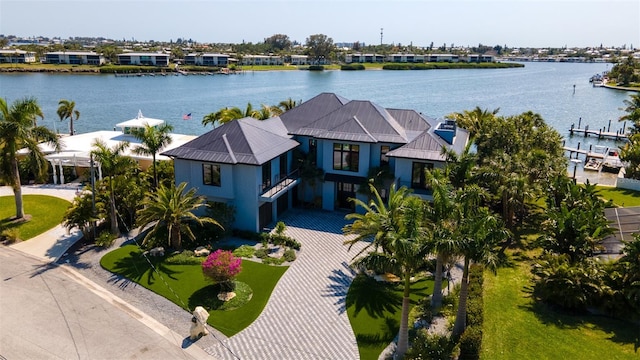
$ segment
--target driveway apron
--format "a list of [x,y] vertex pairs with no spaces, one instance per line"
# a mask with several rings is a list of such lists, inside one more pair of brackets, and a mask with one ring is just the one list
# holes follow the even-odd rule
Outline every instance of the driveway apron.
[[355,336],[350,325],[345,306],[346,293],[355,275],[347,265],[362,246],[356,246],[350,250],[343,243],[346,238],[342,233],[342,227],[347,223],[344,219],[344,213],[336,213],[316,211],[293,211],[282,219],[287,226],[286,234],[298,240],[302,245],[298,258],[285,273],[275,288],[270,299],[263,312],[249,327],[227,340],[225,344],[233,353],[219,345],[204,349],[209,353],[223,359],[333,359],[346,360],[359,358]]

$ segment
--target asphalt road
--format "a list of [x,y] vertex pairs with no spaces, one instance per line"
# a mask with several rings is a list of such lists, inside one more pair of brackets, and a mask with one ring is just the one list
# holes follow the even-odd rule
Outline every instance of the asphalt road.
[[177,359],[212,358],[180,335],[167,329],[133,307],[106,292],[102,293],[100,288],[69,268],[47,264],[13,249],[0,246],[0,359]]

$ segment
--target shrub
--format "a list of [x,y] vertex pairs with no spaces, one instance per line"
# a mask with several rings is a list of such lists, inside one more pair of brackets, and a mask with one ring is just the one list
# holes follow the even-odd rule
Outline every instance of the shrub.
[[259,258],[262,259],[267,258],[268,256],[268,249],[266,248],[261,248],[256,250],[254,255]]
[[100,247],[107,248],[113,245],[114,242],[117,237],[116,235],[112,235],[109,231],[102,231],[97,237],[95,240],[95,245]]
[[234,206],[230,205],[220,202],[208,202],[207,216],[212,218],[219,222],[223,229],[216,227],[218,232],[220,232],[225,235],[230,235],[232,232],[232,228],[235,218],[236,210]]
[[210,254],[202,264],[203,275],[208,278],[220,284],[222,288],[228,291],[233,290],[233,280],[242,270],[241,264],[243,259],[234,257],[230,251],[222,250],[217,250]]
[[483,297],[483,274],[484,268],[479,265],[475,264],[470,267],[469,274],[469,294],[467,304],[467,326],[477,326],[482,328],[484,318]]
[[281,265],[285,261],[284,257],[279,258],[275,258],[267,256],[261,260],[263,264],[274,265]]
[[283,255],[283,259],[288,262],[291,262],[296,260],[296,254],[294,250],[288,249],[290,250],[286,250]]
[[346,71],[353,70],[365,70],[365,66],[362,64],[350,64],[346,65],[342,65],[341,67],[341,70],[348,70]]
[[248,245],[243,245],[232,251],[233,255],[237,257],[249,258],[253,257],[256,251],[257,250],[253,247]]
[[428,359],[452,359],[454,354],[456,344],[447,337],[439,335],[429,335],[426,330],[422,329],[417,332],[415,339],[414,337],[411,347],[405,356],[405,359],[411,360]]
[[171,255],[164,261],[169,264],[180,265],[198,265],[202,264],[202,259],[195,256],[194,252],[189,250],[183,250],[185,251]]
[[322,71],[324,70],[324,66],[320,65],[312,65],[308,67],[308,70],[313,71]]
[[20,241],[19,235],[19,231],[16,227],[11,229],[7,229],[0,231],[0,241],[3,241],[7,243],[5,244],[12,244],[16,242]]
[[459,343],[460,349],[460,353],[459,360],[475,360],[479,359],[482,341],[482,332],[481,327],[475,326],[468,326],[465,330],[461,337]]

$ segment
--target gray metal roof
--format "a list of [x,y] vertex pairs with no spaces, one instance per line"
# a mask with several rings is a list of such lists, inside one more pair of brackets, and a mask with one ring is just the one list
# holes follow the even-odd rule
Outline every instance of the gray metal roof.
[[181,159],[232,164],[238,164],[261,165],[274,158],[298,146],[299,143],[286,134],[286,130],[279,118],[273,118],[266,121],[257,120],[252,118],[243,118],[223,125],[179,147],[163,153],[165,155]]
[[349,100],[333,93],[321,93],[311,99],[280,115],[283,123],[288,130],[292,133],[305,126],[315,121],[321,117],[349,102]]
[[445,157],[440,154],[443,144],[436,139],[427,130],[409,143],[399,148],[390,151],[386,155],[390,157],[395,157],[439,161],[445,161]]
[[387,110],[369,101],[359,101],[353,100],[309,124],[294,131],[289,130],[292,134],[299,135],[313,136],[318,138],[367,142],[407,143],[408,139],[403,127],[391,116]]
[[427,117],[418,112],[414,110],[398,109],[390,109],[388,108],[386,109],[393,118],[407,131],[415,131],[422,132],[431,128],[427,120]]
[[423,132],[407,144],[391,151],[386,154],[390,157],[405,158],[422,160],[441,161],[446,161],[445,157],[441,153],[441,149],[444,147],[452,149],[457,153],[462,153],[468,142],[469,134],[466,130],[460,128],[456,128],[456,133],[453,144],[449,144],[442,138],[434,132],[438,125],[438,119],[424,117],[429,123],[429,129]]

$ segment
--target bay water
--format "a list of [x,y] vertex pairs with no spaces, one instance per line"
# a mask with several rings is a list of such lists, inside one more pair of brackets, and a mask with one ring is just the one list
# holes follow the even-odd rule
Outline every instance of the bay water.
[[[238,75],[212,75],[117,77],[111,75],[83,74],[23,73],[0,73],[0,95],[9,103],[26,96],[36,97],[46,118],[38,122],[60,133],[68,133],[68,121],[61,122],[55,113],[60,99],[74,100],[82,116],[73,124],[78,133],[113,129],[116,123],[135,118],[139,110],[147,117],[162,119],[173,125],[176,133],[199,135],[213,128],[200,124],[203,117],[224,107],[238,107],[244,110],[249,101],[257,109],[263,104],[274,105],[289,98],[305,101],[322,92],[332,92],[351,100],[370,100],[386,108],[413,109],[431,117],[440,118],[452,113],[472,109],[477,106],[491,110],[500,108],[499,115],[515,115],[529,110],[538,113],[565,137],[567,146],[576,146],[579,141],[582,148],[592,145],[616,146],[614,142],[578,136],[570,137],[568,130],[573,122],[594,129],[610,127],[613,132],[624,126],[617,119],[623,115],[623,102],[632,92],[592,87],[588,80],[593,75],[610,69],[610,65],[602,63],[549,63],[527,62],[523,68],[503,69],[472,69],[405,71],[370,70],[364,71],[252,71],[250,67]],[[191,120],[183,120],[183,115],[191,113]]]

